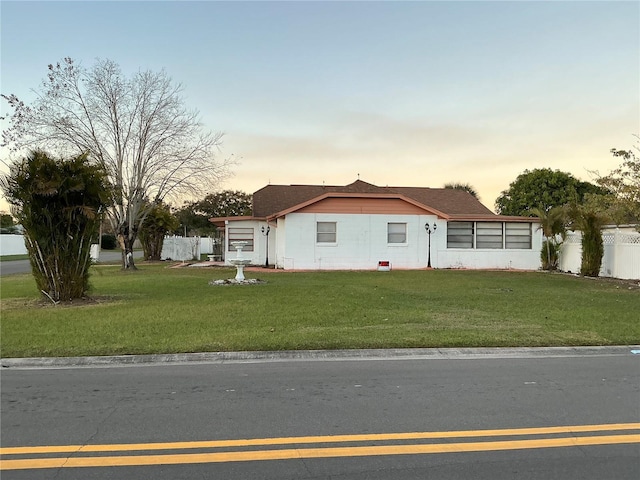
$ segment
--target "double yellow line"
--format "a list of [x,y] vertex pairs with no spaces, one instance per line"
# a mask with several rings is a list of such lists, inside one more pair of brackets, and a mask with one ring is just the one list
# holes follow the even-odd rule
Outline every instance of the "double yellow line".
[[[624,423],[620,424],[561,426],[511,429],[347,435],[293,437],[273,438],[157,443],[6,447],[0,449],[0,470],[88,467],[166,465],[296,459],[428,454],[567,447],[640,443],[640,433],[619,433],[640,430],[640,423]],[[419,440],[543,436],[554,435],[548,438],[512,438],[500,440],[446,443],[414,443],[376,444],[386,442],[406,442]],[[199,450],[268,447],[275,447],[291,445],[319,445],[327,446],[286,448],[253,449],[191,453],[135,454],[139,452]],[[127,455],[83,456],[88,453],[102,453],[126,451]],[[342,443],[367,443],[370,445],[329,446]],[[44,456],[53,454],[68,454],[56,457]]]

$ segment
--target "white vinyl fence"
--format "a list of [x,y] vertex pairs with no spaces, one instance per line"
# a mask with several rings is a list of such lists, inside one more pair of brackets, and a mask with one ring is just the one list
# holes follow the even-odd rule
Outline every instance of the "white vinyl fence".
[[202,255],[210,255],[214,254],[214,250],[216,243],[216,239],[209,237],[195,237],[165,236],[161,256],[161,260],[170,260],[185,261],[200,260]]
[[22,255],[27,254],[27,248],[26,248],[23,235],[13,234],[0,234],[0,255]]
[[[599,276],[626,279],[640,279],[640,233],[616,230],[609,232],[603,232],[604,254]],[[563,271],[579,273],[581,262],[581,232],[569,233],[561,248],[559,263],[559,268]]]
[[215,239],[210,237],[200,237],[200,253],[203,254],[210,255],[214,253]]
[[186,261],[199,260],[201,252],[201,244],[200,237],[188,237],[166,236],[164,239],[161,255],[162,260]]
[[[182,261],[200,260],[201,253],[209,255],[214,253],[215,239],[208,237],[179,237],[167,236],[164,240],[161,258],[165,260],[168,259]],[[16,234],[0,234],[0,255],[20,255],[27,254],[27,250],[24,241],[24,236]],[[99,245],[92,245],[91,255],[94,260],[97,260],[99,256]]]
[[[28,253],[23,235],[13,234],[0,234],[0,255],[25,255]],[[91,258],[95,261],[97,261],[99,257],[99,253],[100,249],[98,244],[91,244]]]

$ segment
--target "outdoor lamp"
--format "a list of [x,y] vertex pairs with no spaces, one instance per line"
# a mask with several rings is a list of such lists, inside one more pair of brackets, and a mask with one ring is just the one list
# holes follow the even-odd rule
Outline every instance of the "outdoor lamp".
[[431,234],[436,232],[437,227],[435,220],[431,226],[428,221],[425,224],[425,230],[427,231],[428,237],[428,259],[427,268],[431,268]]
[[266,237],[266,253],[265,267],[266,269],[269,265],[269,257],[268,259],[269,252],[269,243],[268,241],[269,237],[270,227],[268,224],[266,227],[262,226],[261,229],[262,234]]

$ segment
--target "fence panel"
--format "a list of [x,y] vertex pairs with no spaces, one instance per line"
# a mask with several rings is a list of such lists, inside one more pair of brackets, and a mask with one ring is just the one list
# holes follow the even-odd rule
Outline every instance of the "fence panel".
[[200,237],[182,237],[168,236],[164,238],[161,256],[163,260],[171,259],[172,260],[183,261],[200,260]]
[[[600,275],[604,277],[611,277],[623,279],[640,279],[640,233],[614,231],[616,232],[603,234],[604,253]],[[560,255],[559,268],[563,271],[575,273],[579,273],[581,261],[581,232],[575,232],[568,235],[561,248]]]
[[574,233],[569,233],[566,238],[561,247],[559,259],[559,269],[564,272],[579,273],[581,265],[581,232],[576,232]]
[[0,234],[0,255],[20,255],[27,254],[27,248],[26,248],[23,235],[13,234]]
[[611,276],[624,279],[640,279],[640,233],[620,233],[616,232],[615,237],[615,247],[614,268]]

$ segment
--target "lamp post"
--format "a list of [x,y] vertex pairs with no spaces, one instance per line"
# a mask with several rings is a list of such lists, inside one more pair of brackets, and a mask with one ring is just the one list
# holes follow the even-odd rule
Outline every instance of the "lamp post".
[[431,268],[431,234],[436,232],[437,226],[435,222],[435,220],[431,226],[428,222],[426,223],[425,224],[425,230],[427,231],[428,237],[428,259],[427,268]]
[[269,268],[269,256],[268,258],[269,252],[269,244],[268,240],[270,231],[270,227],[268,224],[265,230],[264,225],[261,229],[262,234],[266,237],[266,253],[265,268]]

